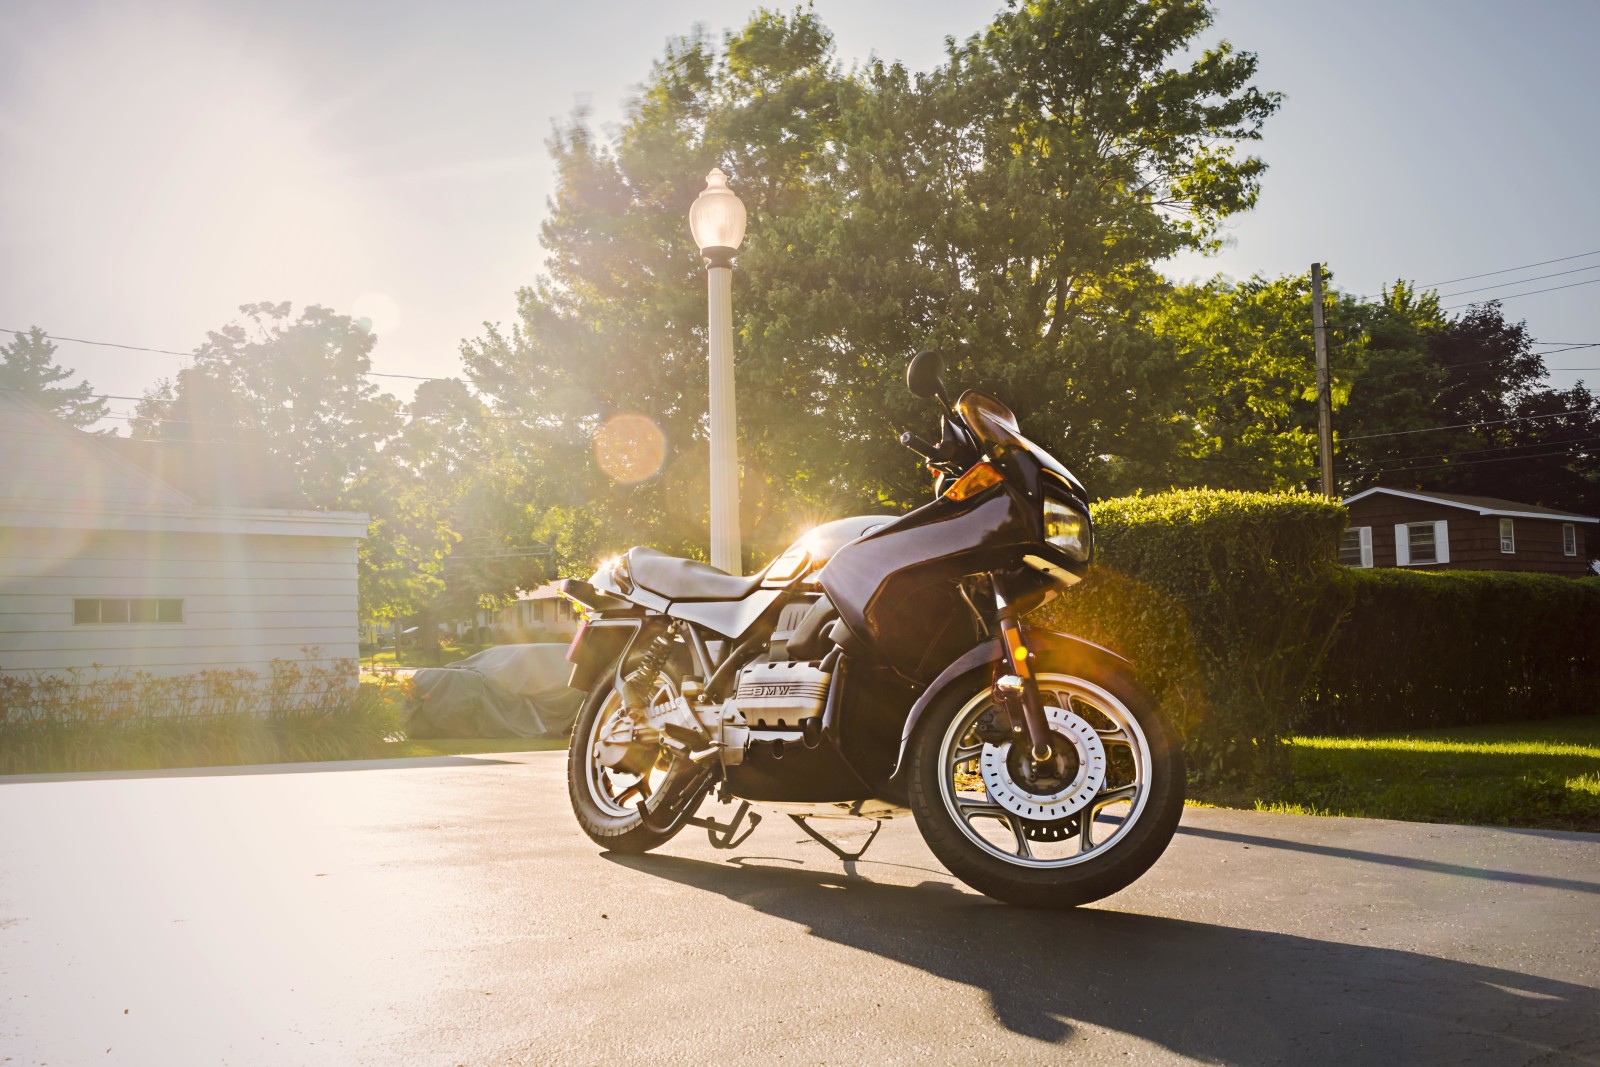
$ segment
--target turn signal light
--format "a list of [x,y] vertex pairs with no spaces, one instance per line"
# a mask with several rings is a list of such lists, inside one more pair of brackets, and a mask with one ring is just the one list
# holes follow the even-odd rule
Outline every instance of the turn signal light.
[[989,463],[979,463],[964,474],[943,494],[946,498],[956,501],[963,501],[1003,481],[1002,475]]

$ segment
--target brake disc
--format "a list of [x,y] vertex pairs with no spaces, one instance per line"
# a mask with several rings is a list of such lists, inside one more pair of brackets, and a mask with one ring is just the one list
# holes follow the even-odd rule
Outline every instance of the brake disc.
[[988,797],[1007,811],[1030,821],[1047,822],[1064,819],[1083,809],[1105,784],[1107,761],[1104,745],[1094,727],[1075,713],[1059,707],[1048,706],[1043,709],[1055,741],[1065,740],[1074,746],[1078,764],[1076,775],[1065,786],[1048,794],[1038,794],[1014,778],[1009,767],[1012,742],[996,745],[985,742],[979,761],[980,771]]

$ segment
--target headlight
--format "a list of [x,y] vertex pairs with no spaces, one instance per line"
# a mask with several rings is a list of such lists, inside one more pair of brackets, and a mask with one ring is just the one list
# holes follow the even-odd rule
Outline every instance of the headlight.
[[1080,562],[1087,562],[1090,554],[1090,526],[1088,518],[1084,513],[1066,503],[1047,496],[1044,502],[1044,524],[1046,541]]

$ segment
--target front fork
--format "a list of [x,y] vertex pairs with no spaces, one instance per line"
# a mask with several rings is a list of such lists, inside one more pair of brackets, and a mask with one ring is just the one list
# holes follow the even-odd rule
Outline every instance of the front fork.
[[1002,662],[1010,671],[994,679],[994,690],[997,701],[1006,712],[1012,735],[1026,733],[1030,744],[1030,755],[1035,763],[1044,763],[1053,758],[1049,727],[1032,665],[1033,654],[1028,647],[1014,607],[1006,598],[1004,586],[998,574],[990,574],[995,599],[997,622],[1005,654]]

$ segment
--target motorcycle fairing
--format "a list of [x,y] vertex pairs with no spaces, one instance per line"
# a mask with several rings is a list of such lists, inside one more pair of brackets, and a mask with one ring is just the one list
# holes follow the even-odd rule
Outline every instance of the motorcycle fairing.
[[[905,720],[898,753],[890,779],[897,782],[905,767],[905,755],[919,719],[941,694],[965,674],[1004,660],[1007,653],[1002,640],[997,637],[976,646],[949,664],[915,701]],[[1132,671],[1132,664],[1118,653],[1073,635],[1026,626],[1024,632],[1030,651],[1036,654],[1049,653],[1069,670],[1078,670],[1086,662]]]
[[1010,484],[1001,484],[961,503],[942,497],[839,549],[816,576],[848,630],[881,658],[911,676],[925,678],[937,670],[926,665],[946,662],[970,646],[974,636],[968,611],[959,598],[955,580],[970,573],[1019,567],[1024,553],[1040,551],[1042,519],[1038,508]]

